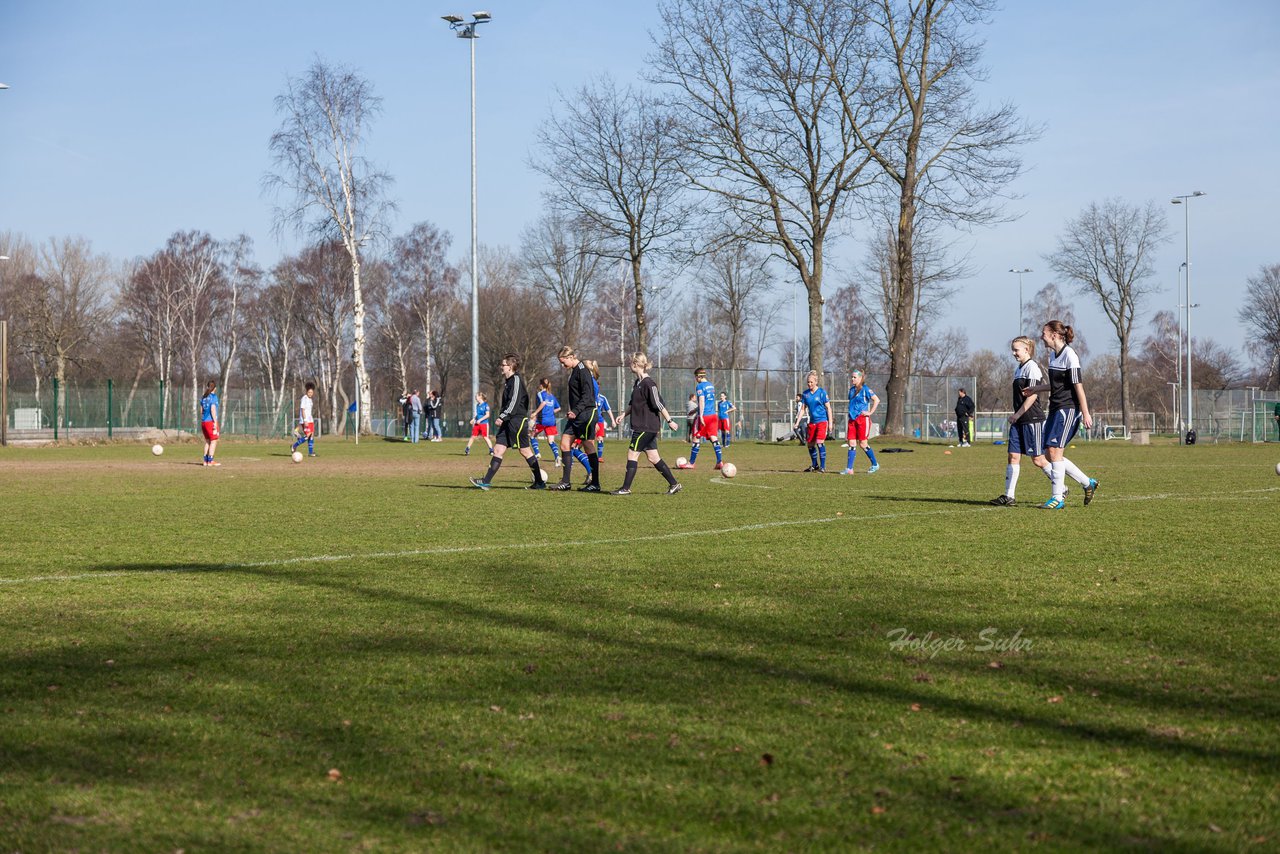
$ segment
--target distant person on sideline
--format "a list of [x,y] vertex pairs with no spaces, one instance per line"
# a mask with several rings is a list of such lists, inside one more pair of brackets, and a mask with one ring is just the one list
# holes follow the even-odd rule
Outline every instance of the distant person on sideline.
[[429,441],[436,442],[442,441],[441,411],[442,407],[438,391],[432,389],[424,402],[424,409],[427,426],[427,437]]
[[955,409],[959,447],[971,447],[972,431],[972,420],[976,410],[975,404],[964,388],[959,388]]
[[422,400],[418,389],[414,388],[410,395],[410,435],[412,443],[418,443],[420,436],[424,409]]

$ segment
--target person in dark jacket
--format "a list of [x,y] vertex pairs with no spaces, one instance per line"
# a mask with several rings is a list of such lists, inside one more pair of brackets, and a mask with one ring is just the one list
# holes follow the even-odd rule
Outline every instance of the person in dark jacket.
[[520,365],[519,357],[515,354],[505,354],[500,365],[505,382],[498,410],[494,418],[494,448],[487,473],[483,478],[470,478],[470,482],[477,487],[487,491],[503,461],[503,457],[509,447],[517,447],[533,474],[533,482],[528,489],[546,489],[538,462],[531,449],[528,412],[528,391],[523,379],[518,372]]
[[971,447],[971,422],[976,410],[976,406],[972,398],[968,396],[964,388],[959,388],[957,400],[955,406],[955,411],[959,443],[959,447]]

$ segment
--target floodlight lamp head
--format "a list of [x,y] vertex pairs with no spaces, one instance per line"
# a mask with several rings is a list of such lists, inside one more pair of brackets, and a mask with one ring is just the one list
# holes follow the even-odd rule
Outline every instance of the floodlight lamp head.
[[11,88],[6,84],[2,83],[0,83],[0,84],[0,90],[7,89]]
[[1198,197],[1206,195],[1206,193],[1202,191],[1197,190],[1192,193],[1193,198],[1194,197]]
[[1175,198],[1171,199],[1171,204],[1173,204],[1178,205],[1183,203],[1181,199],[1179,198]]
[[462,23],[464,19],[459,15],[448,15],[442,16],[442,19],[449,23],[449,24],[454,25]]
[[473,19],[477,22],[486,22],[490,20],[492,16],[486,11],[477,11],[472,14]]

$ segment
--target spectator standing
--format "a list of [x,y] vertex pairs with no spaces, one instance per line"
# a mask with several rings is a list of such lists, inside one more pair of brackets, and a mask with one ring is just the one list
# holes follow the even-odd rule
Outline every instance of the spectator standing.
[[972,431],[971,426],[976,407],[972,398],[968,396],[964,388],[959,388],[955,410],[959,443],[959,447],[971,447]]

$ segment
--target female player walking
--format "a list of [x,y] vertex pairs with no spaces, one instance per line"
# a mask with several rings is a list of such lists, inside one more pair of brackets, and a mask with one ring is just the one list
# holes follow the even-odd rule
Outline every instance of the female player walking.
[[1035,341],[1028,336],[1019,336],[1010,342],[1011,351],[1018,364],[1012,380],[1014,412],[1009,416],[1008,443],[1008,460],[1006,470],[1005,491],[990,502],[995,506],[1016,506],[1016,487],[1020,473],[1020,460],[1023,455],[1029,456],[1052,482],[1051,466],[1044,454],[1044,429],[1046,417],[1037,394],[1024,396],[1023,391],[1028,388],[1042,386],[1045,377],[1035,359]]
[[520,366],[519,357],[515,354],[505,354],[502,359],[500,366],[504,381],[499,410],[494,419],[495,431],[494,441],[495,445],[488,470],[482,478],[469,478],[472,484],[485,491],[489,489],[509,447],[516,447],[533,473],[533,483],[527,488],[538,490],[546,488],[538,462],[530,446],[527,387],[518,371]]
[[1082,421],[1086,429],[1091,429],[1093,423],[1081,377],[1081,365],[1077,354],[1070,345],[1075,336],[1072,327],[1053,319],[1042,326],[1042,341],[1053,352],[1048,364],[1049,384],[1023,389],[1023,397],[1046,390],[1050,393],[1049,409],[1045,437],[1046,455],[1051,466],[1052,496],[1040,509],[1055,510],[1064,509],[1066,493],[1065,478],[1068,474],[1084,487],[1084,505],[1089,506],[1099,484],[1063,455]]
[[628,405],[614,420],[613,425],[617,426],[624,418],[630,417],[631,437],[628,445],[626,471],[622,487],[614,491],[612,495],[629,495],[638,467],[639,456],[643,452],[649,461],[668,483],[667,494],[671,495],[681,491],[682,487],[660,456],[657,443],[661,428],[664,423],[674,431],[678,427],[663,404],[655,381],[647,374],[653,365],[644,353],[633,353],[629,359],[629,367],[636,378]]

